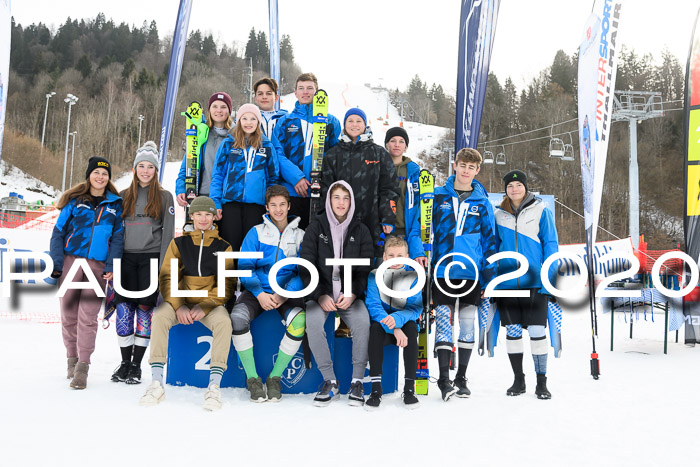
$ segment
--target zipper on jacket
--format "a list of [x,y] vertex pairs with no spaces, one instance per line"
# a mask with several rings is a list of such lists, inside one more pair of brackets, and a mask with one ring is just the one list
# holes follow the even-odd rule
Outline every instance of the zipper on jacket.
[[203,246],[204,235],[204,231],[202,229],[201,234],[200,247],[199,251],[198,264],[198,273],[200,277],[202,277],[201,266],[201,262]]
[[93,235],[96,222],[99,222],[99,219],[104,208],[103,206],[100,210],[100,213],[98,217],[97,212],[97,208],[95,208],[95,211],[92,224],[91,231],[90,239],[88,245],[88,249],[86,254],[86,258],[89,258],[89,254],[92,243]]
[[[278,259],[278,255],[280,248],[282,237],[284,232],[281,232],[279,238],[277,248],[275,253],[275,257],[274,262],[276,263]],[[285,229],[286,231],[286,228]]]

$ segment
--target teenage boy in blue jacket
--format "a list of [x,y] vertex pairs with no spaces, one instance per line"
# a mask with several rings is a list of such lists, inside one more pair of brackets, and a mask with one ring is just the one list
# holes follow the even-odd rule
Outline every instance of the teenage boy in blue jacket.
[[[308,225],[310,217],[310,200],[309,196],[310,176],[312,161],[311,153],[313,138],[313,97],[318,88],[318,81],[314,73],[304,73],[297,78],[294,93],[298,101],[292,112],[279,118],[274,128],[272,138],[280,164],[280,173],[283,184],[288,190],[292,197],[290,214],[301,218],[299,227],[305,229]],[[325,152],[337,144],[342,128],[340,122],[335,116],[328,114],[328,121],[326,127]]]
[[[264,222],[251,229],[246,236],[241,247],[241,252],[262,252],[264,257],[255,259],[244,258],[239,260],[238,266],[240,270],[251,270],[251,277],[240,277],[245,290],[238,298],[231,312],[231,317],[233,332],[233,343],[246,373],[247,385],[252,402],[277,401],[281,400],[281,375],[298,350],[305,332],[305,306],[302,298],[285,298],[276,293],[270,285],[270,270],[278,262],[286,258],[298,256],[304,231],[298,227],[299,217],[288,216],[290,196],[285,187],[273,184],[265,193],[265,204],[269,214],[263,216]],[[263,387],[262,379],[257,373],[253,351],[253,339],[250,330],[250,322],[265,311],[276,309],[284,320],[286,331],[279,348],[279,352],[274,366]],[[297,267],[287,265],[278,271],[276,278],[280,287],[292,291],[303,290]]]
[[[433,269],[434,273],[433,290],[433,300],[436,307],[436,334],[435,348],[437,352],[440,373],[438,385],[441,390],[443,400],[448,401],[455,393],[459,397],[469,397],[471,393],[467,386],[466,371],[474,344],[474,317],[485,287],[495,275],[496,263],[489,264],[486,259],[496,253],[494,213],[485,188],[473,178],[479,173],[482,157],[476,149],[464,148],[456,154],[454,164],[454,175],[450,176],[445,185],[436,189],[433,206],[434,243]],[[453,386],[449,378],[450,359],[453,346],[453,323],[455,312],[459,313],[460,330],[457,344],[459,361],[457,373]],[[448,272],[447,265],[453,261],[457,263]],[[457,287],[453,287],[446,280],[446,276]]]

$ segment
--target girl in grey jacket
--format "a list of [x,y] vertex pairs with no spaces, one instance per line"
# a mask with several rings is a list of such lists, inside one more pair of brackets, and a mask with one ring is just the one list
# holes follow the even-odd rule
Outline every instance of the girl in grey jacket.
[[[151,284],[152,274],[156,277],[170,242],[174,236],[174,206],[172,194],[161,187],[158,178],[158,150],[155,142],[147,141],[137,152],[133,167],[133,180],[131,186],[121,193],[124,200],[124,251],[121,264],[121,283],[122,289],[133,292],[147,290]],[[116,326],[121,353],[121,363],[112,376],[112,381],[130,384],[137,384],[141,382],[141,362],[150,341],[151,319],[159,295],[156,290],[144,298],[129,298],[116,294]],[[151,271],[151,259],[157,260],[157,271]]]

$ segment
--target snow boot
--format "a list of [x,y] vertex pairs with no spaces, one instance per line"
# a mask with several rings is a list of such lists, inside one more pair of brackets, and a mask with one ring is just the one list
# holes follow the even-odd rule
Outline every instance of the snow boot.
[[517,396],[526,393],[525,374],[517,375],[516,374],[513,385],[509,388],[508,388],[506,392],[508,396]]
[[76,365],[78,362],[78,358],[76,357],[71,357],[67,358],[67,379],[73,379]]
[[537,374],[537,383],[535,393],[539,399],[547,400],[552,398],[551,394],[548,390],[546,384],[547,379],[545,374]]
[[454,379],[454,384],[457,389],[456,396],[462,398],[470,398],[471,393],[467,386],[467,379],[464,377],[458,377]]
[[457,391],[453,386],[451,381],[446,378],[442,378],[438,380],[438,386],[441,391],[443,401],[447,402]]
[[325,380],[314,399],[314,405],[318,407],[324,407],[330,404],[330,402],[340,397],[339,389],[337,383],[330,380]]
[[379,391],[372,391],[371,395],[367,400],[364,405],[365,410],[370,411],[377,410],[381,403],[382,393]]
[[85,362],[78,362],[75,367],[74,376],[69,386],[75,389],[85,389],[87,385],[87,379],[89,367],[89,364]]
[[250,398],[251,402],[261,403],[266,401],[267,397],[263,383],[261,377],[255,377],[251,378],[248,378],[246,382],[248,389],[250,393]]
[[266,389],[268,400],[272,402],[279,402],[282,396],[281,393],[281,378],[278,376],[269,376],[266,381]]
[[420,407],[420,402],[416,396],[413,389],[405,389],[402,395],[403,400],[405,408],[411,410],[416,409]]
[[146,392],[140,399],[139,404],[142,406],[154,406],[162,402],[165,398],[165,392],[163,387],[160,382],[156,380],[151,383],[147,388]]
[[128,373],[125,381],[127,385],[128,384],[140,384],[141,382],[142,371],[141,370],[140,365],[132,361],[130,364]]
[[349,405],[354,406],[363,406],[365,402],[364,397],[364,387],[362,381],[357,381],[351,384],[348,398],[349,402]]
[[121,363],[114,372],[111,377],[111,382],[123,382],[126,380],[129,373],[130,366],[130,362],[126,361],[121,361]]
[[220,410],[222,406],[222,398],[221,391],[218,385],[212,384],[207,390],[205,394],[203,409],[210,411]]

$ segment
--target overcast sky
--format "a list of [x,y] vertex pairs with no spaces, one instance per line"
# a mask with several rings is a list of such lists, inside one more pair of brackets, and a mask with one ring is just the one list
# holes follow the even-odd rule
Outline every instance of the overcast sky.
[[[404,89],[415,74],[430,83],[440,83],[449,92],[454,93],[456,80],[457,46],[460,0],[361,0],[347,1],[325,0],[279,0],[280,34],[289,34],[294,46],[296,61],[304,71],[313,71],[323,81],[379,84],[381,78],[386,86]],[[491,66],[501,82],[509,75],[520,90],[544,68],[550,65],[558,48],[571,55],[577,49],[585,21],[591,10],[592,0],[501,0]],[[657,56],[665,45],[685,64],[693,26],[700,2],[692,0],[627,0],[623,12],[620,35],[623,43],[641,53],[649,52]],[[156,19],[161,37],[172,34],[180,0],[119,0],[108,2],[89,0],[12,0],[12,11],[16,21],[25,26],[39,21],[56,28],[68,18],[94,18],[99,11],[118,22],[124,21],[139,26],[145,20]],[[251,27],[268,32],[268,2],[264,0],[218,2],[195,0],[189,28],[212,33],[217,41],[244,47]]]

